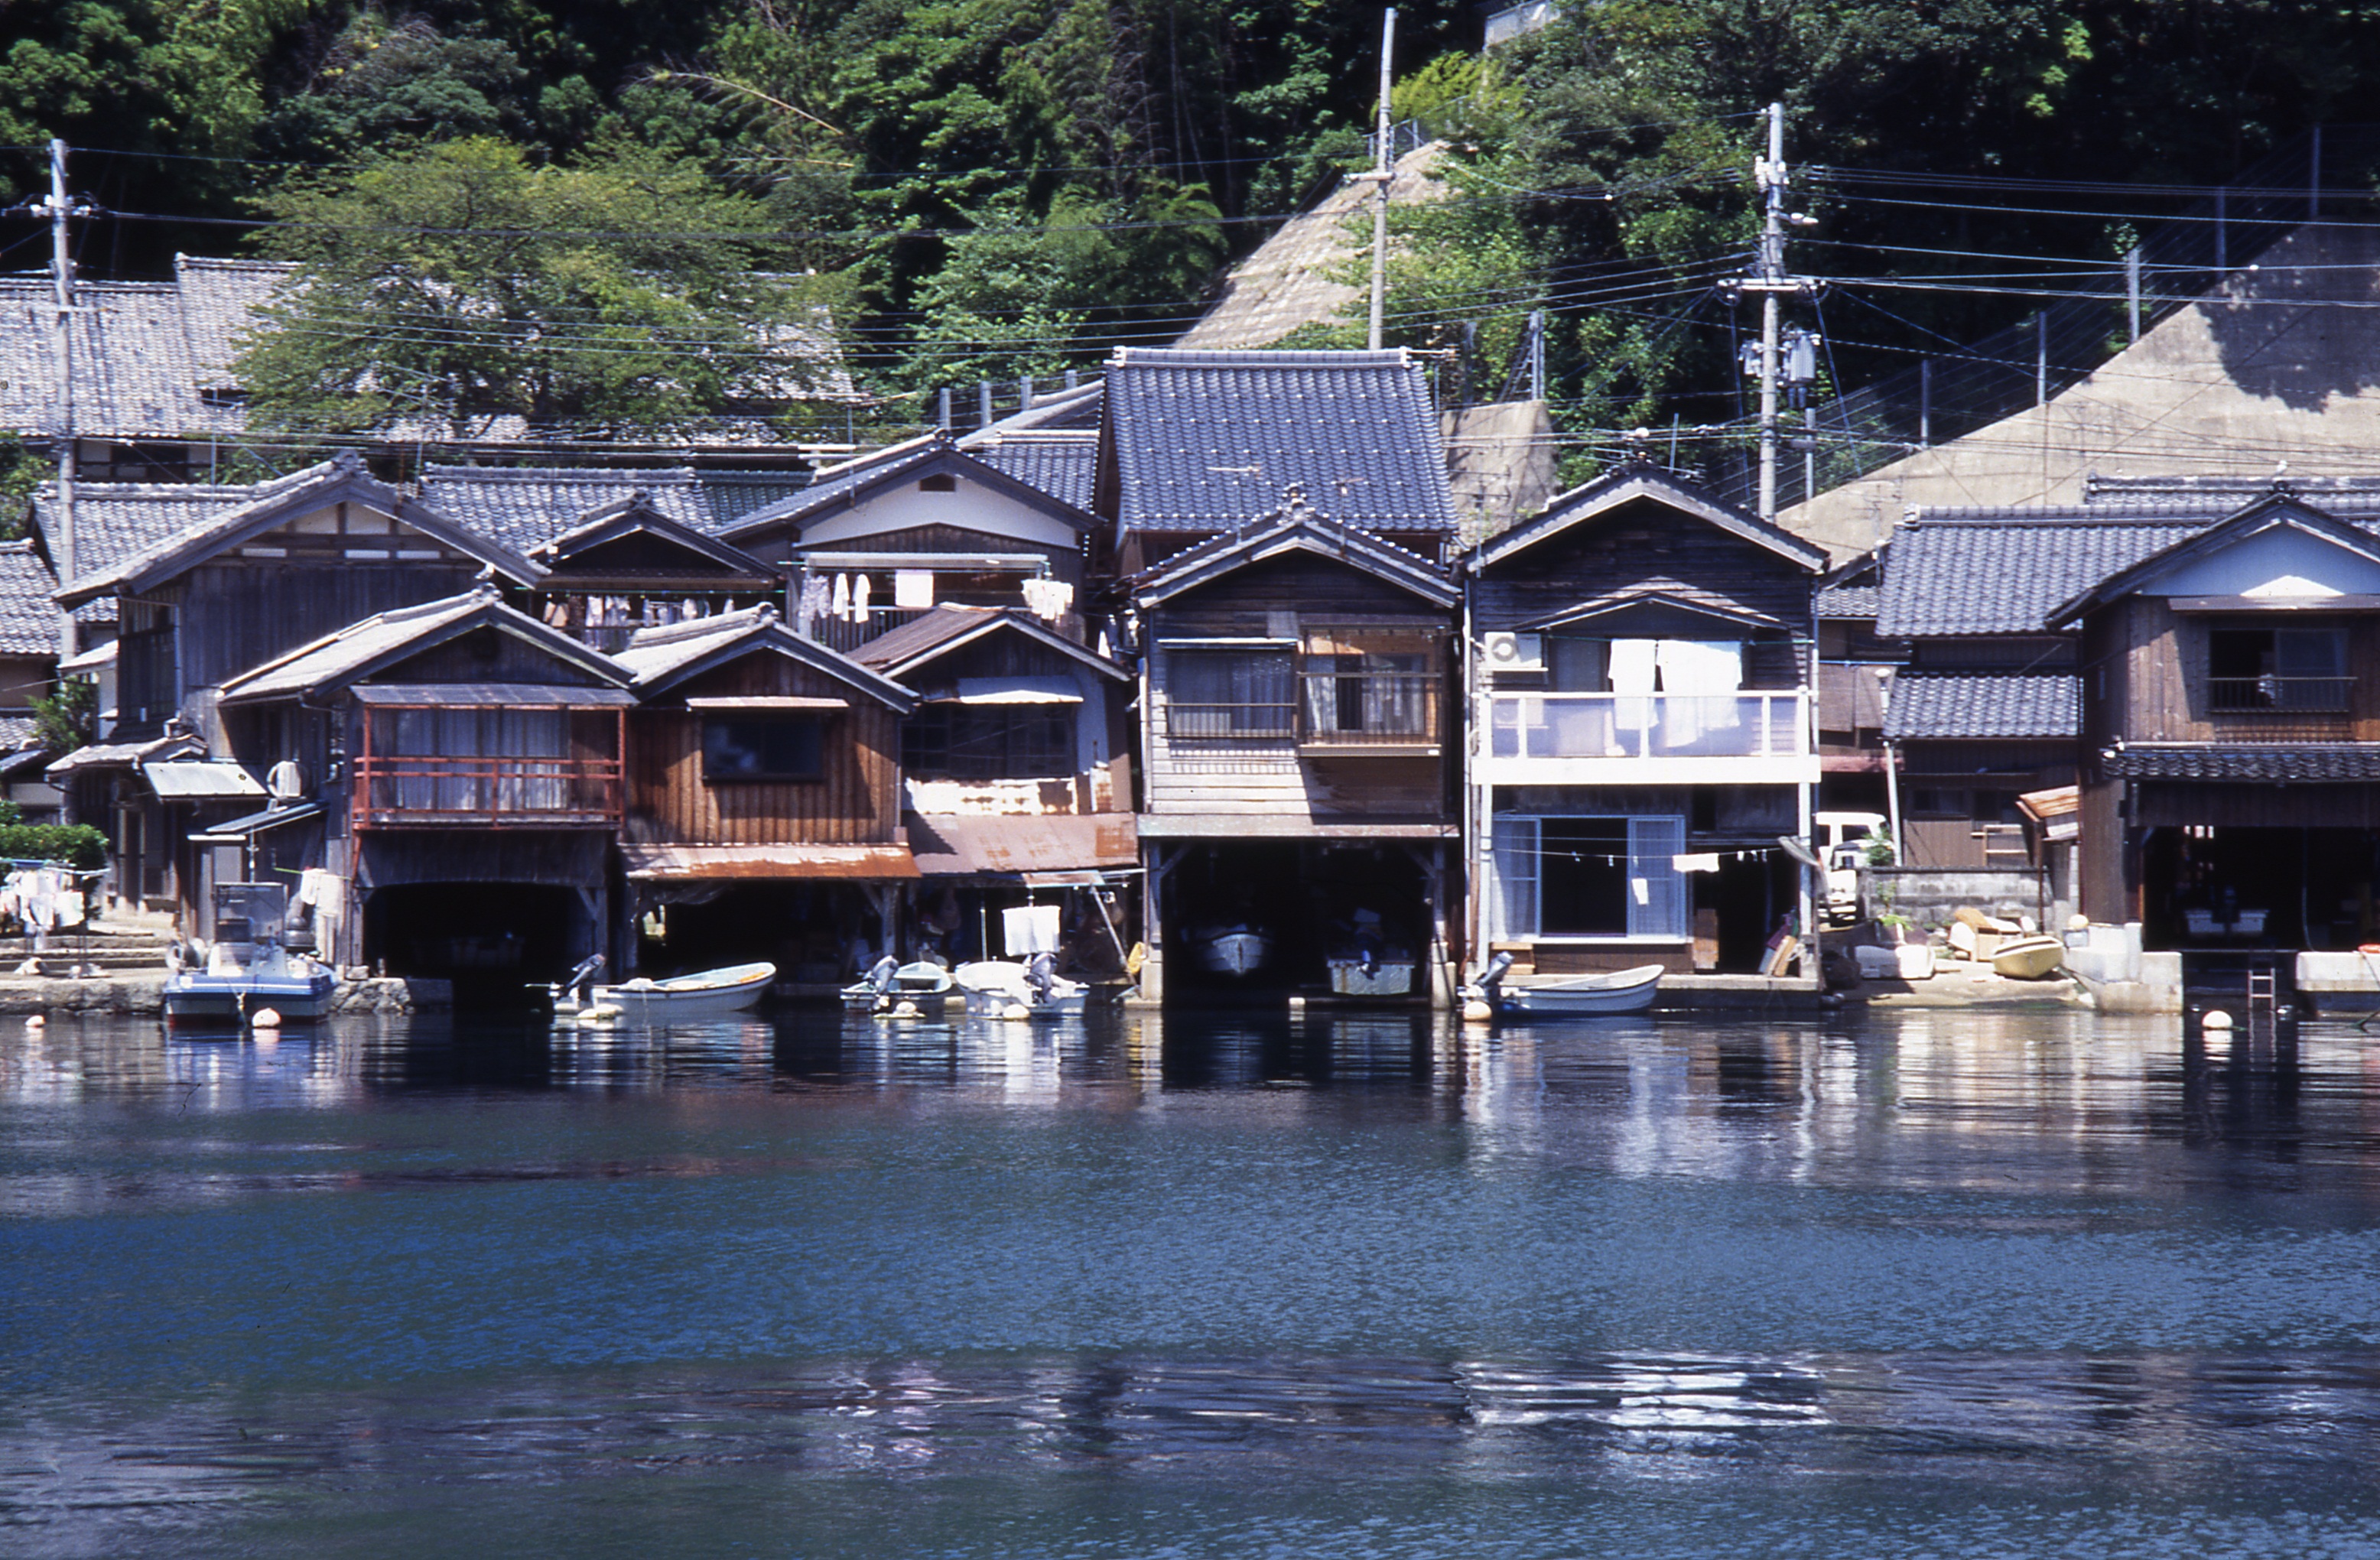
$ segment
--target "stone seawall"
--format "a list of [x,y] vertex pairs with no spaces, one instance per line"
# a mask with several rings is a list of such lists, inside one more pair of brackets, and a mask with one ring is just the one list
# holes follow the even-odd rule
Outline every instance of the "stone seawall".
[[[84,978],[21,976],[0,977],[0,1015],[97,1013],[152,1017],[161,1015],[165,973],[115,974]],[[404,1014],[451,1009],[454,999],[450,981],[389,977],[340,981],[332,1010],[336,1014]]]

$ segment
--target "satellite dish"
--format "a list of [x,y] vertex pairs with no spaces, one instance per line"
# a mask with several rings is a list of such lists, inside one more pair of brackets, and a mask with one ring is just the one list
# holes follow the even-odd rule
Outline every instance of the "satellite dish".
[[1806,867],[1815,870],[1824,870],[1824,863],[1805,840],[1798,837],[1789,836],[1779,836],[1777,842],[1793,859]]

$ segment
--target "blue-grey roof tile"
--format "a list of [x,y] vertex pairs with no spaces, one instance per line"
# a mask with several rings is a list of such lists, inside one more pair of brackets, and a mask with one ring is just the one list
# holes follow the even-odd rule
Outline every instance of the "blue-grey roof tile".
[[1405,352],[1190,351],[1122,348],[1106,368],[1107,420],[1116,465],[1121,522],[1128,530],[1216,531],[1231,529],[1277,506],[1283,490],[1294,483],[1342,523],[1372,531],[1452,533],[1457,526],[1435,405],[1422,368]]
[[2005,671],[1946,672],[1903,671],[1892,678],[1883,732],[1887,741],[1971,739],[2029,740],[2069,738],[2078,735],[2080,713],[2078,683],[2074,674]]

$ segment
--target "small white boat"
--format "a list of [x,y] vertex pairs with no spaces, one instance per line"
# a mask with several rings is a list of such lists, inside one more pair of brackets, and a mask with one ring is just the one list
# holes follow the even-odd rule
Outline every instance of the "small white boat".
[[1657,962],[1607,973],[1536,979],[1524,986],[1499,986],[1494,1004],[1502,1015],[1531,1018],[1609,1015],[1641,1012],[1652,1007],[1664,967]]
[[2060,938],[2044,934],[2016,937],[2001,942],[1993,954],[1991,962],[1995,973],[2002,977],[2021,979],[2037,979],[2046,977],[2061,968],[2065,948]]
[[566,994],[557,998],[555,1011],[557,1019],[575,1019],[582,1022],[607,1018],[632,1024],[663,1024],[726,1017],[748,1010],[758,1004],[776,974],[776,966],[764,961],[655,980],[641,977],[613,986],[595,986],[583,1001]]
[[1243,923],[1194,933],[1190,940],[1200,966],[1210,973],[1243,977],[1263,966],[1270,956],[1271,939],[1268,935]]
[[918,1006],[938,1008],[955,987],[953,973],[947,967],[926,960],[897,965],[889,957],[880,961],[865,978],[842,988],[842,1002],[846,1009],[859,1012],[892,1009],[905,1002]]
[[964,993],[965,1011],[971,1017],[1007,1018],[1077,1017],[1085,1013],[1091,987],[1045,971],[1038,980],[1029,965],[1010,961],[982,961],[961,964],[950,973],[959,990]]

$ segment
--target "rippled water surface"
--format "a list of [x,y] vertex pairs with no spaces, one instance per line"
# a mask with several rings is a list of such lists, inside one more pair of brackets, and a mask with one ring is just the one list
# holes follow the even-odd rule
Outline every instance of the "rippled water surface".
[[2290,1045],[2184,1046],[2178,1021],[1946,1011],[1814,1023],[1667,1019],[1467,1034],[1413,1018],[1123,1017],[1085,1027],[878,1022],[823,1013],[656,1034],[364,1022],[261,1046],[164,1040],[152,1024],[69,1021],[0,1036],[0,1547],[30,1555],[1485,1555],[2380,1554],[2380,1026],[2311,1025]]

